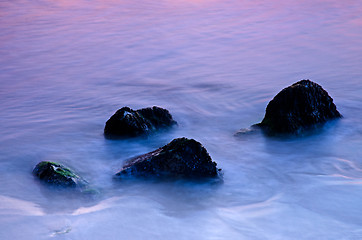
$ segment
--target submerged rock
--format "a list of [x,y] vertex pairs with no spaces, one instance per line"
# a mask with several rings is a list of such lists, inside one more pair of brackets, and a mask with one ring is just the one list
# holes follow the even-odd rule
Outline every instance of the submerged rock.
[[213,161],[205,148],[198,142],[192,139],[182,138],[176,138],[168,144],[156,150],[134,158],[128,161],[116,175],[120,177],[124,176],[157,177],[173,177],[196,178],[215,177],[219,175],[220,169],[217,169],[217,164]]
[[34,175],[44,182],[54,185],[64,187],[77,188],[82,188],[86,187],[88,183],[83,179],[68,168],[58,163],[47,161],[42,161],[36,165],[33,171],[33,175]]
[[168,110],[155,106],[151,108],[146,108],[140,109],[135,111],[128,107],[124,107],[120,109],[107,121],[104,129],[104,133],[106,137],[133,137],[149,133],[156,130],[173,126],[178,123],[173,120],[172,116]]
[[248,136],[253,135],[259,132],[260,132],[260,128],[257,127],[253,125],[249,128],[243,128],[239,130],[239,131],[234,134],[234,136],[239,137],[244,136]]
[[277,134],[299,134],[303,131],[324,123],[332,119],[340,118],[341,114],[337,110],[332,98],[328,94],[321,86],[309,80],[302,80],[284,89],[275,96],[269,103],[266,109],[265,116],[261,123],[256,124],[268,133],[272,135]]

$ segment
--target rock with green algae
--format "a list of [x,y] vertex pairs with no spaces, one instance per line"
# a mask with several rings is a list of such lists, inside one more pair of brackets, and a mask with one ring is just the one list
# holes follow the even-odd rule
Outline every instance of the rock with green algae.
[[267,106],[265,116],[261,123],[254,125],[262,128],[268,135],[289,134],[293,134],[298,135],[302,133],[306,130],[312,129],[330,120],[342,117],[342,115],[338,112],[333,100],[325,90],[319,85],[309,80],[302,80],[284,89],[280,92],[271,100]]
[[107,121],[104,130],[104,135],[108,138],[133,137],[148,134],[157,130],[168,128],[178,123],[173,120],[172,116],[168,110],[155,106],[151,108],[145,108],[137,110],[136,111],[128,107],[124,107],[120,109]]
[[130,177],[128,176],[142,177],[190,178],[212,178],[220,176],[220,169],[216,168],[217,164],[213,161],[205,148],[198,142],[192,139],[182,138],[176,138],[168,144],[158,149],[134,158],[128,161],[116,175],[118,177]]
[[37,177],[46,183],[57,186],[73,188],[77,188],[84,189],[88,186],[88,182],[75,173],[71,170],[63,165],[58,163],[47,161],[43,161],[38,163],[33,170],[33,175]]

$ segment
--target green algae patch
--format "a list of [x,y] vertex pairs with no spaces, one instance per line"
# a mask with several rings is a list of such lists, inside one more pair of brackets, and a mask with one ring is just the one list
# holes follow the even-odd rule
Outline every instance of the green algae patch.
[[53,166],[54,169],[56,173],[60,174],[66,177],[77,178],[79,178],[79,176],[75,174],[69,169],[61,166],[59,167],[55,167]]
[[47,161],[42,161],[36,165],[33,171],[33,175],[40,179],[42,181],[48,184],[57,186],[73,188],[79,188],[84,189],[89,183],[86,181],[70,169],[61,164],[55,162]]

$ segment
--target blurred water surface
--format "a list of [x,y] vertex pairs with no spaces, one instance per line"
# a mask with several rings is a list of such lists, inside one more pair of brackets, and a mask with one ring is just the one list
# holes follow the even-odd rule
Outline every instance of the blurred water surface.
[[[0,1],[0,239],[298,239],[362,239],[362,158],[362,68],[362,3],[358,1],[339,1],[333,0],[275,1],[163,0],[159,1],[99,0],[59,1],[28,0]],[[260,134],[241,138],[234,137],[235,131],[261,121],[268,101],[283,88],[301,79],[311,79],[324,87],[333,98],[344,119],[326,125],[321,133],[297,139],[269,139]],[[113,181],[112,176],[128,158],[147,152],[164,145],[174,138],[184,136],[202,142],[224,173],[224,182],[220,184],[182,181],[171,182]],[[117,109],[126,106],[136,109],[154,105],[169,109],[179,124],[178,128],[142,139],[111,141],[103,138],[103,128],[106,121]],[[49,188],[36,181],[31,174],[33,167],[41,160],[59,161],[76,170],[100,192],[97,196],[89,197]]]

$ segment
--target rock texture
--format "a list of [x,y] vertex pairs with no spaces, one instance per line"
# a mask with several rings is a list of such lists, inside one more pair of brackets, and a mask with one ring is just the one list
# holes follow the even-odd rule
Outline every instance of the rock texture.
[[217,169],[215,161],[213,162],[206,149],[198,142],[192,139],[182,138],[177,138],[168,144],[156,150],[134,158],[128,161],[116,175],[120,177],[125,176],[157,177],[166,177],[177,178],[181,177],[186,178],[197,178],[214,177],[218,176],[220,169]]
[[83,189],[88,183],[83,179],[68,168],[58,163],[46,161],[42,161],[36,165],[32,173],[41,180],[52,185],[56,185],[57,186],[74,188],[78,187]]
[[171,115],[168,110],[159,107],[153,106],[155,107],[140,109],[135,111],[128,107],[124,107],[120,109],[107,121],[105,126],[104,131],[105,136],[110,138],[125,137],[133,137],[151,133],[156,130],[173,126],[173,125],[178,124],[173,119]]
[[259,126],[269,134],[299,134],[308,129],[312,128],[329,120],[333,119],[340,118],[341,114],[337,110],[332,98],[328,94],[321,86],[309,80],[302,80],[284,89],[275,96],[269,103],[266,109],[265,116],[261,123],[256,125]]

